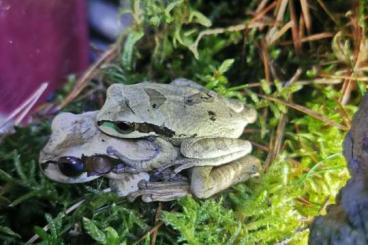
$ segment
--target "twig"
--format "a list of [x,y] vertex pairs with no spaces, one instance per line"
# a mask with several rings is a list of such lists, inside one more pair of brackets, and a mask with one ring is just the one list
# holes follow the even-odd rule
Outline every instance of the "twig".
[[337,26],[338,22],[333,15],[327,8],[323,2],[322,0],[317,0],[318,3],[322,8],[325,12]]
[[276,1],[274,1],[274,2],[270,4],[270,5],[259,11],[257,11],[255,15],[252,19],[250,23],[253,23],[260,19],[268,12],[276,6]]
[[[82,200],[76,203],[70,207],[66,210],[64,215],[66,215],[77,209],[85,200],[86,199],[82,199]],[[40,236],[36,234],[30,238],[25,244],[33,244],[39,237]],[[45,226],[42,228],[45,232],[46,231],[49,229],[49,224]]]
[[258,148],[263,151],[267,152],[271,151],[269,149],[269,147],[262,145],[253,141],[247,140],[253,145],[251,146],[256,146],[254,147]]
[[15,125],[15,126],[21,123],[22,121],[33,107],[48,87],[48,83],[42,83],[34,93],[29,97],[19,106],[12,112],[0,126],[0,134],[4,133],[5,134],[6,134],[8,129]]
[[326,75],[326,76],[322,74],[320,75],[325,78],[340,79],[347,79],[357,81],[368,82],[368,77],[363,77],[347,76],[331,75]]
[[271,96],[264,95],[258,94],[258,96],[267,100],[282,104],[289,107],[301,112],[302,112],[310,116],[327,124],[327,125],[336,127],[341,130],[347,131],[348,129],[347,127],[340,124],[317,112],[303,106],[293,103],[281,100],[282,99],[275,98]]
[[119,45],[120,41],[119,40],[111,46],[97,61],[97,62],[92,65],[82,76],[77,82],[73,89],[69,94],[62,102],[58,107],[58,111],[67,105],[76,98],[79,94],[88,84],[89,80],[90,80],[95,76],[99,69],[103,64],[112,60],[118,55]]
[[[324,33],[320,33],[307,36],[300,39],[301,43],[314,41],[318,41],[319,40],[333,37],[333,33],[323,32]],[[285,42],[280,42],[280,45],[288,45],[294,43],[291,41],[283,41]]]
[[[162,208],[162,204],[163,203],[159,202],[158,207],[156,211],[155,218],[155,223],[156,225],[159,221],[161,213]],[[155,245],[156,244],[157,234],[158,229],[157,229],[153,231],[151,235],[151,245]]]
[[309,7],[308,4],[308,0],[301,0],[300,2],[302,10],[303,16],[304,16],[305,24],[306,28],[309,34],[311,31],[312,21],[310,15]]
[[266,40],[268,45],[272,45],[273,44],[292,27],[293,24],[292,21],[290,21],[286,23],[278,32],[276,28],[271,28],[267,34],[266,35]]
[[261,22],[263,23],[258,22],[250,23],[252,22],[248,23],[240,24],[232,26],[231,26],[224,28],[217,28],[205,30],[199,33],[198,37],[196,38],[195,42],[188,47],[194,55],[197,60],[199,56],[197,49],[200,41],[204,36],[211,35],[215,35],[224,33],[229,32],[238,32],[247,29],[258,28],[262,27],[267,26],[267,23]]
[[280,0],[279,3],[278,9],[276,17],[276,21],[279,22],[281,22],[285,14],[287,5],[288,4],[288,0]]
[[268,52],[267,47],[266,41],[265,43],[264,39],[261,43],[261,59],[263,64],[264,72],[265,77],[268,84],[270,84],[271,78],[270,69],[269,64],[270,64]]
[[258,12],[262,10],[265,6],[269,0],[262,0],[260,4],[259,2],[258,8],[257,6],[256,12]]
[[299,34],[299,29],[298,27],[296,14],[294,6],[293,0],[289,0],[289,8],[292,24],[292,29],[291,27],[292,33],[292,37],[295,50],[298,55],[301,51],[301,42]]
[[134,245],[138,244],[146,238],[146,236],[151,234],[160,228],[163,224],[163,222],[161,221],[152,228],[144,235],[139,239],[135,242],[133,243]]
[[265,172],[267,171],[273,161],[279,153],[281,149],[282,143],[283,142],[284,130],[287,122],[287,118],[286,114],[282,114],[277,127],[275,136],[271,144],[269,144],[273,146],[272,147],[268,154],[265,162],[264,167]]

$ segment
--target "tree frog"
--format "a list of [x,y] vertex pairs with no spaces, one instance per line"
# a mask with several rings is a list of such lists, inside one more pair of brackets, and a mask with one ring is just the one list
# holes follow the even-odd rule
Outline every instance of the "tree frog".
[[[195,167],[189,171],[190,180],[181,175],[173,178],[161,173],[155,172],[162,163],[170,162],[180,157],[178,148],[158,137],[149,139],[137,139],[131,140],[114,138],[104,134],[96,127],[96,112],[87,112],[78,115],[70,113],[61,113],[54,118],[52,125],[52,133],[48,142],[41,152],[39,160],[42,171],[52,180],[63,183],[81,183],[90,181],[103,176],[109,178],[111,190],[122,196],[127,196],[131,199],[141,196],[142,200],[146,202],[159,201],[170,201],[191,193],[198,197],[207,197],[243,180],[258,172],[254,167],[258,160],[251,156],[247,156],[228,164],[216,168],[208,167]],[[137,167],[131,166],[107,153],[112,145],[116,154],[123,152],[128,157],[135,160],[137,164],[142,163],[138,168],[146,167],[145,171],[136,171]]]
[[[189,80],[180,78],[175,80],[170,84],[161,84],[146,82],[133,85],[114,84],[109,87],[105,103],[97,115],[97,123],[100,130],[110,136],[128,139],[136,139],[150,137],[160,137],[179,147],[182,156],[161,166],[160,170],[174,165],[178,166],[173,172],[178,173],[187,168],[191,168],[191,191],[198,197],[207,197],[238,182],[242,181],[259,172],[260,168],[259,160],[251,156],[246,156],[252,149],[250,142],[239,138],[247,124],[256,121],[256,110],[246,107],[238,100],[228,99]],[[119,158],[134,166],[136,162],[123,154],[114,154]],[[145,189],[155,188],[154,184],[143,185]]]
[[[153,170],[164,163],[172,161],[178,157],[178,149],[166,141],[159,138],[151,139],[126,140],[114,138],[100,132],[96,126],[96,117],[97,111],[79,114],[65,113],[64,112],[57,115],[52,122],[52,133],[46,146],[42,149],[39,159],[41,169],[47,177],[55,181],[63,183],[81,183],[90,181],[103,176],[110,179],[110,185],[112,190],[121,196],[126,196],[139,190],[138,184],[141,180],[146,181],[153,180],[148,171]],[[112,145],[117,152],[122,151],[131,158],[145,163],[145,170],[138,172],[136,170],[139,166],[131,167],[120,160],[108,154],[108,150]],[[188,194],[188,181],[182,177],[176,181],[175,194],[170,196],[173,199]],[[174,190],[167,188],[165,192]],[[141,198],[148,199],[144,194]],[[162,199],[165,200],[165,196],[163,195]]]

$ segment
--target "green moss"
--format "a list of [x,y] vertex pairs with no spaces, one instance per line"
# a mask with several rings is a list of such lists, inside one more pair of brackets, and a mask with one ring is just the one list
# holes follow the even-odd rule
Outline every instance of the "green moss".
[[[336,43],[331,48],[331,39],[323,39],[313,42],[303,43],[301,56],[293,49],[291,32],[287,31],[275,42],[265,47],[265,42],[290,20],[288,9],[275,30],[270,26],[277,12],[270,11],[256,22],[265,25],[259,28],[238,28],[251,22],[260,1],[245,2],[236,0],[211,2],[205,1],[137,1],[132,1],[133,27],[120,38],[121,52],[116,60],[103,68],[100,75],[106,86],[112,82],[134,83],[146,80],[168,82],[177,77],[185,77],[196,81],[228,97],[235,97],[255,107],[259,112],[259,119],[243,137],[266,147],[275,139],[277,128],[281,120],[286,117],[287,122],[283,130],[280,151],[259,178],[240,184],[212,198],[202,201],[189,197],[162,205],[162,210],[155,221],[158,204],[145,204],[139,201],[131,203],[114,195],[101,192],[107,187],[107,180],[98,180],[84,185],[64,185],[55,183],[45,178],[39,171],[37,161],[39,152],[49,136],[49,122],[34,124],[26,128],[18,128],[15,134],[6,138],[0,148],[0,239],[6,244],[12,244],[27,240],[36,233],[41,237],[40,242],[46,244],[75,243],[130,244],[141,239],[141,244],[150,244],[153,238],[152,232],[157,235],[156,244],[273,244],[280,241],[295,244],[306,244],[309,226],[314,216],[325,212],[326,204],[332,203],[338,190],[349,177],[341,151],[344,132],[306,114],[288,107],[282,101],[288,101],[306,107],[342,125],[353,115],[360,97],[366,91],[366,84],[360,81],[348,105],[339,106],[337,102],[342,98],[341,85],[318,84],[322,79],[340,75],[352,66],[338,58],[345,54]],[[317,2],[308,1],[311,6],[312,34],[323,33],[336,33],[350,21],[344,13],[353,7],[343,1],[337,7],[334,1],[324,1],[327,12]],[[104,95],[104,91],[95,91],[92,99],[86,98],[74,102],[64,110],[76,112],[100,107],[94,99]],[[269,153],[255,146],[254,154],[265,162]],[[365,31],[364,14],[367,10],[363,5],[358,11],[361,28]],[[72,89],[72,80],[58,96],[59,101]],[[66,213],[70,207],[82,199],[84,200],[76,210]],[[150,230],[163,221],[157,233]],[[301,14],[301,7],[295,3],[297,16]],[[282,100],[278,102],[268,99],[264,95]],[[48,232],[41,229],[46,224],[50,225]],[[269,74],[265,73],[264,63],[268,65]],[[295,81],[291,79],[297,72],[298,76]],[[353,54],[352,45],[347,52]],[[269,6],[277,1],[268,1]],[[345,34],[351,31],[344,27]],[[365,75],[357,71],[357,76]]]

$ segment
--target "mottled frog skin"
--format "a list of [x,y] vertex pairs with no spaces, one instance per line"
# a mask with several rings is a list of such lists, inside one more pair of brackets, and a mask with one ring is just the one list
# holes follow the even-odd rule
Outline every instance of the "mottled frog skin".
[[244,127],[249,123],[256,121],[256,110],[246,107],[239,101],[225,98],[212,91],[206,89],[191,81],[183,79],[178,79],[170,84],[161,84],[146,82],[133,85],[114,84],[110,86],[107,92],[107,98],[97,117],[100,129],[106,133],[124,138],[137,138],[149,136],[149,135],[160,136],[171,139],[181,139],[197,137],[210,137],[214,138],[218,137],[237,138],[242,134]]
[[108,90],[105,104],[100,111],[80,114],[62,113],[55,118],[52,125],[52,134],[48,143],[40,154],[40,162],[44,173],[53,180],[65,183],[76,183],[85,182],[103,176],[111,179],[111,189],[123,196],[129,195],[133,199],[140,195],[145,202],[158,201],[169,201],[191,193],[200,198],[205,198],[258,174],[260,167],[259,160],[249,154],[252,148],[250,142],[239,138],[247,124],[256,121],[256,110],[244,106],[240,101],[225,98],[189,80],[178,79],[169,84],[159,84],[147,82],[133,85],[112,84]]
[[210,91],[194,82],[186,79],[176,79],[170,84],[161,84],[145,82],[134,85],[113,84],[108,88],[106,101],[97,116],[98,127],[106,134],[120,138],[139,138],[151,136],[164,138],[180,147],[180,152],[185,158],[170,163],[162,168],[172,165],[178,165],[174,172],[178,173],[184,169],[196,166],[218,166],[240,158],[250,153],[252,148],[249,141],[238,139],[247,124],[256,121],[256,111],[243,105],[240,101],[225,98],[212,91]]

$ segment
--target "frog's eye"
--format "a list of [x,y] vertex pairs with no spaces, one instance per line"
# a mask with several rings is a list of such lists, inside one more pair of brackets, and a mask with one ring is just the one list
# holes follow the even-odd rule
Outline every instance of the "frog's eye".
[[118,132],[123,134],[127,134],[134,131],[135,129],[135,124],[133,123],[129,123],[120,121],[115,123],[115,127]]
[[76,177],[80,175],[84,172],[85,172],[85,166],[84,162],[80,159],[75,157],[69,156],[65,157],[60,157],[57,162],[59,170],[66,176],[71,177]]

